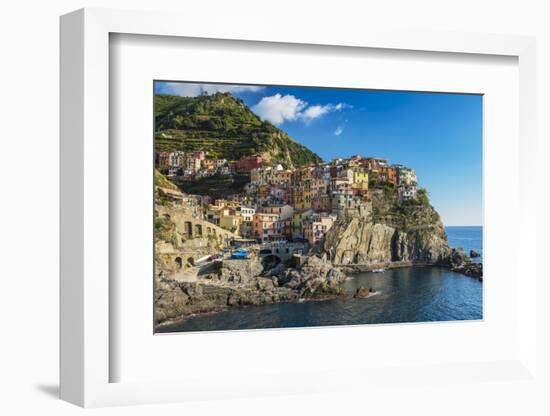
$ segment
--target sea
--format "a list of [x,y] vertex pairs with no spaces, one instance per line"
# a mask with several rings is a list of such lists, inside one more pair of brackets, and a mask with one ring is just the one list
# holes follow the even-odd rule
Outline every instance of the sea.
[[[479,280],[438,267],[407,267],[375,273],[367,272],[350,275],[345,284],[345,290],[352,295],[358,287],[372,287],[377,293],[365,299],[356,299],[351,296],[325,301],[307,301],[235,308],[217,313],[193,316],[176,323],[163,327],[160,332],[218,331],[231,330],[349,325],[478,320],[483,319],[483,285]],[[483,231],[481,226],[453,226],[445,228],[450,246],[456,248],[462,247],[468,255],[472,249],[478,252],[481,256],[472,260],[480,263],[483,258]]]

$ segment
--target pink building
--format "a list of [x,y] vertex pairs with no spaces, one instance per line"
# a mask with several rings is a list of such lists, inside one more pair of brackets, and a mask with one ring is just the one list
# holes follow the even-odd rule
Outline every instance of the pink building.
[[304,224],[304,238],[307,239],[310,244],[313,245],[323,239],[325,235],[330,229],[334,223],[336,219],[336,217],[332,215],[322,214],[314,214],[309,221]]
[[197,159],[201,161],[205,160],[206,153],[204,151],[200,150],[194,150],[192,154],[193,158]]
[[388,163],[387,159],[378,158],[372,157],[370,157],[366,159],[366,160],[369,170],[379,170],[379,169],[388,167]]
[[270,189],[270,195],[274,198],[287,204],[289,203],[289,192],[286,188],[278,186],[271,186]]

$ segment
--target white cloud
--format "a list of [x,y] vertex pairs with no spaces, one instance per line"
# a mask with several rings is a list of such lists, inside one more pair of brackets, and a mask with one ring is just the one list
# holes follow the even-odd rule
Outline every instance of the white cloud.
[[340,111],[344,109],[353,108],[353,106],[349,104],[345,103],[338,103],[338,104],[334,106],[334,108],[336,111]]
[[309,107],[304,111],[300,115],[303,120],[308,121],[318,118],[324,115],[333,109],[331,105],[314,105]]
[[179,82],[159,82],[156,86],[156,92],[161,93],[182,96],[187,96],[192,97],[201,95],[204,93],[213,94],[217,92],[226,92],[235,93],[248,91],[253,92],[264,90],[264,87],[260,86],[237,85],[217,84],[202,84]]
[[338,126],[335,131],[334,134],[334,135],[338,136],[342,134],[344,130],[343,127]]
[[298,119],[302,110],[306,107],[307,103],[299,99],[292,95],[282,95],[278,93],[276,95],[263,97],[252,109],[258,116],[277,125],[282,123],[285,121],[292,121]]
[[255,113],[263,119],[271,122],[276,125],[281,124],[286,121],[293,121],[299,119],[307,123],[315,119],[319,118],[328,113],[334,111],[341,111],[342,109],[352,107],[344,103],[308,106],[308,103],[292,95],[282,95],[278,93],[276,95],[263,97],[252,109]]

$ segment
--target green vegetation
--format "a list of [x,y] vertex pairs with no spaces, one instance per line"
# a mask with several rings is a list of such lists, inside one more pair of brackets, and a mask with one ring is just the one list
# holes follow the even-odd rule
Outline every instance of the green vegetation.
[[165,188],[177,191],[179,191],[179,188],[164,175],[156,169],[155,168],[154,179],[154,185],[158,187]]
[[250,176],[247,174],[235,174],[233,175],[216,175],[192,180],[192,181],[181,182],[181,187],[184,193],[199,195],[208,195],[214,198],[221,198],[229,195],[243,192],[245,186],[250,180]]
[[[179,191],[178,186],[172,182],[164,175],[162,173],[155,169],[154,178],[154,183],[155,187],[173,190],[175,191]],[[169,206],[169,201],[164,192],[156,188],[155,195],[155,203],[159,205],[165,206]]]
[[155,234],[157,239],[176,245],[177,243],[177,235],[175,230],[175,226],[168,217],[162,217],[158,216],[158,212],[155,210],[155,219],[154,223],[155,229]]
[[423,188],[417,189],[417,193],[416,202],[421,205],[426,207],[430,206],[429,200],[429,196],[427,190]]
[[430,205],[428,193],[425,189],[418,189],[416,198],[397,203],[397,190],[393,184],[385,184],[383,189],[375,190],[373,193],[372,205],[373,203],[373,221],[377,223],[384,223],[405,231],[415,232],[422,234],[426,230],[433,228],[438,222],[440,218],[438,212]]
[[209,96],[183,97],[160,94],[155,96],[155,143],[157,151],[183,151],[202,150],[207,151],[210,158],[224,158],[230,160],[237,160],[243,156],[258,154],[269,154],[274,162],[280,163],[289,168],[297,167],[312,163],[319,163],[322,159],[304,146],[296,142],[285,133],[267,121],[263,121],[246,106],[243,101],[227,93],[217,93]]

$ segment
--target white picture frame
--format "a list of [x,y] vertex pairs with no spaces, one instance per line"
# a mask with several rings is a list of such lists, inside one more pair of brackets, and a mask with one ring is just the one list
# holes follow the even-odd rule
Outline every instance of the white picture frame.
[[[274,386],[280,386],[275,394],[319,392],[346,389],[355,383],[367,385],[399,379],[411,383],[437,379],[477,382],[487,379],[526,380],[536,376],[536,305],[535,232],[536,228],[534,182],[529,174],[535,151],[535,42],[533,38],[516,36],[456,33],[405,32],[371,30],[330,33],[319,29],[303,32],[298,28],[281,31],[275,26],[242,28],[246,36],[235,33],[231,23],[208,28],[197,19],[184,19],[176,14],[98,9],[83,9],[61,17],[61,323],[61,398],[84,407],[191,400],[202,398],[236,397],[273,394]],[[517,238],[518,264],[522,264],[522,285],[517,290],[518,352],[504,359],[463,363],[443,362],[438,365],[419,363],[413,368],[371,368],[368,373],[349,368],[331,369],[321,379],[318,374],[285,373],[270,374],[264,379],[247,380],[221,376],[214,384],[208,380],[113,382],[110,367],[119,358],[110,347],[110,308],[113,308],[109,278],[112,265],[109,249],[110,230],[110,172],[113,168],[109,157],[110,113],[109,39],[111,34],[118,34],[272,42],[292,44],[437,52],[443,54],[502,55],[518,58],[519,71],[519,191],[520,201]],[[483,377],[471,376],[480,373]]]

